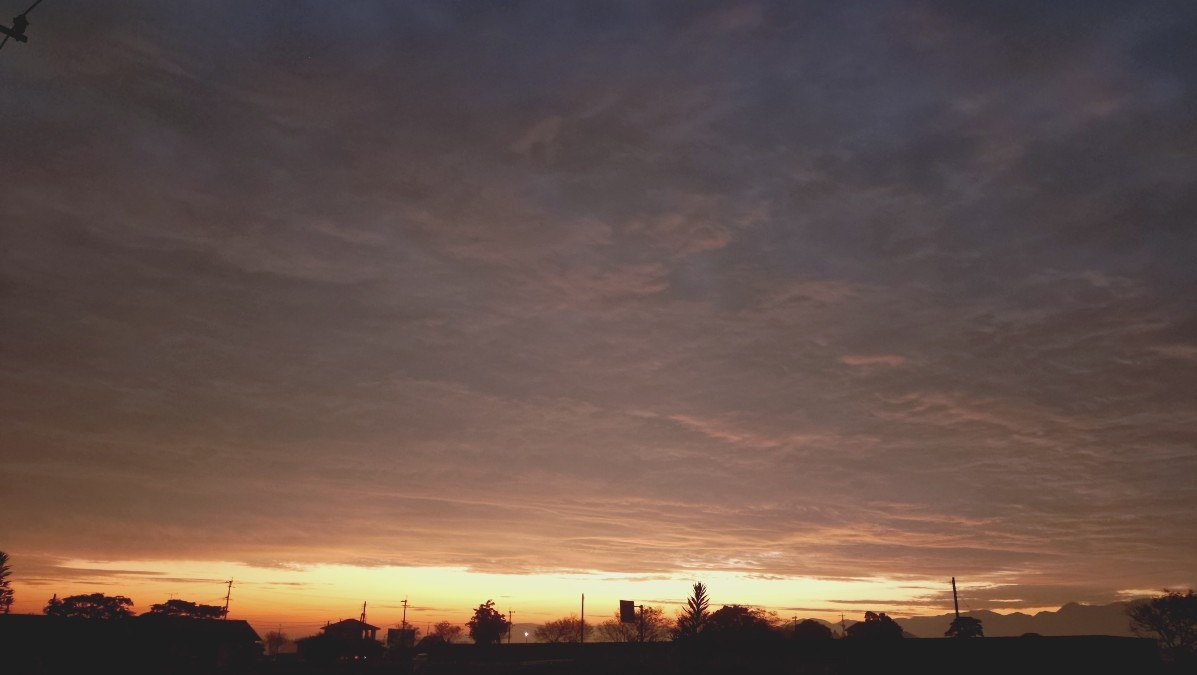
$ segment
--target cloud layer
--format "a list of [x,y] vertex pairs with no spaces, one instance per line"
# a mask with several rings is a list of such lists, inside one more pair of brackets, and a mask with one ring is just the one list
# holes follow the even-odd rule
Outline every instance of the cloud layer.
[[886,3],[848,9],[835,3],[354,3],[348,7],[217,3],[194,7],[131,2],[115,7],[39,9],[29,43],[3,52],[1,116],[8,134],[0,211],[0,370],[4,423],[0,542],[10,554],[98,560],[215,558],[256,564],[333,563],[456,566],[487,572],[595,571],[643,574],[728,570],[783,576],[977,579],[994,585],[993,608],[1116,599],[1118,590],[1191,584],[1197,525],[1197,351],[1194,123],[1197,12],[1177,4],[1061,3],[1002,12],[976,3]]

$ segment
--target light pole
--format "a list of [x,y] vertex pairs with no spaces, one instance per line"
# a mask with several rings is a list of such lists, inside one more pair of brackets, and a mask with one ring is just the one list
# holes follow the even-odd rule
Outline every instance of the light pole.
[[527,645],[529,633],[526,631],[524,631],[525,642]]

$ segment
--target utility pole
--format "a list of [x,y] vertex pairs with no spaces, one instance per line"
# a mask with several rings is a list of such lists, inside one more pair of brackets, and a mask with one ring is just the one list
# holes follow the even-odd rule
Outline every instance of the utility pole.
[[511,635],[514,623],[513,615],[513,611],[509,607],[508,618],[508,632],[507,636],[509,645],[511,642]]
[[644,605],[642,604],[637,606],[639,610],[639,642],[642,643],[644,642]]
[[227,583],[227,587],[228,587],[226,595],[222,618],[227,620],[228,613],[228,609],[231,596],[231,589],[233,585],[233,579],[230,579]]
[[580,631],[579,642],[584,644],[585,630],[585,594],[581,593],[581,615],[579,631]]
[[952,585],[953,595],[955,614],[956,619],[960,618],[958,601],[956,585],[954,575],[951,580]]

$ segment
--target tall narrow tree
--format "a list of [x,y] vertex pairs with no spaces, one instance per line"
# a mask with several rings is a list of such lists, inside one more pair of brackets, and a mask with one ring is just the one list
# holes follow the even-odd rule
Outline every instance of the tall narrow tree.
[[9,577],[11,573],[8,554],[4,551],[0,551],[0,614],[9,614],[14,600],[14,594],[10,586],[10,582]]
[[692,595],[688,598],[686,608],[682,610],[677,620],[677,639],[687,639],[695,637],[701,632],[706,623],[709,616],[709,599],[705,585],[697,581],[692,588]]

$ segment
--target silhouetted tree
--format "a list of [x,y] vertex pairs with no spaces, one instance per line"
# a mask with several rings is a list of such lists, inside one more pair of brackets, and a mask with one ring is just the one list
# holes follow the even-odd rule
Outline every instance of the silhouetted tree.
[[272,656],[277,655],[283,646],[290,642],[289,637],[284,633],[280,631],[269,631],[264,637],[264,644],[267,655]]
[[709,599],[707,595],[707,590],[704,584],[698,582],[693,585],[691,595],[687,601],[687,605],[681,612],[677,619],[676,624],[675,638],[684,640],[694,638],[701,632],[709,616]]
[[1137,635],[1156,638],[1163,652],[1170,661],[1187,663],[1197,658],[1197,596],[1191,588],[1185,594],[1175,590],[1164,589],[1164,594],[1144,601],[1132,602],[1127,608],[1131,628]]
[[415,645],[416,649],[422,651],[428,651],[437,649],[447,644],[444,639],[436,635],[428,634],[421,638]]
[[442,621],[432,626],[431,632],[428,637],[437,638],[446,644],[451,644],[461,636],[464,631],[462,626],[446,621]]
[[[649,606],[645,606],[640,613],[643,623],[643,641],[648,642],[666,641],[670,636],[674,627],[661,608]],[[613,642],[637,642],[641,640],[640,622],[632,623],[621,622],[620,612],[616,612],[613,618],[603,622],[599,627],[599,631],[606,640]]]
[[834,634],[830,627],[814,619],[805,619],[796,623],[791,632],[791,637],[800,640],[809,640],[834,639]]
[[891,618],[884,613],[875,613],[870,611],[865,613],[865,618],[863,622],[859,622],[847,628],[845,637],[863,639],[900,639],[904,636],[901,627]]
[[5,552],[0,550],[0,614],[9,614],[14,600],[14,593],[10,586],[10,582],[9,578],[11,571],[9,564],[9,555]]
[[725,605],[711,614],[706,620],[700,636],[705,640],[727,642],[766,641],[780,638],[781,634],[777,629],[778,619],[776,615],[757,608],[752,608],[740,605]]
[[470,636],[476,644],[491,644],[498,643],[507,632],[511,625],[504,615],[495,609],[493,600],[488,599],[485,603],[478,606],[467,625]]
[[151,609],[146,613],[153,615],[175,616],[200,619],[221,619],[224,615],[224,609],[220,606],[213,605],[199,604],[180,599],[170,599],[164,603],[151,605]]
[[129,598],[122,596],[109,596],[99,593],[70,596],[59,600],[55,594],[44,609],[45,615],[62,617],[116,619],[134,616],[131,608],[133,603]]
[[588,638],[593,632],[595,628],[591,625],[582,626],[582,621],[576,616],[572,615],[556,620],[547,622],[534,630],[534,635],[538,641],[552,643],[573,643],[582,641],[581,631],[584,630]]
[[965,638],[984,637],[981,620],[974,617],[964,616],[957,616],[952,621],[947,631],[944,632],[945,637]]

